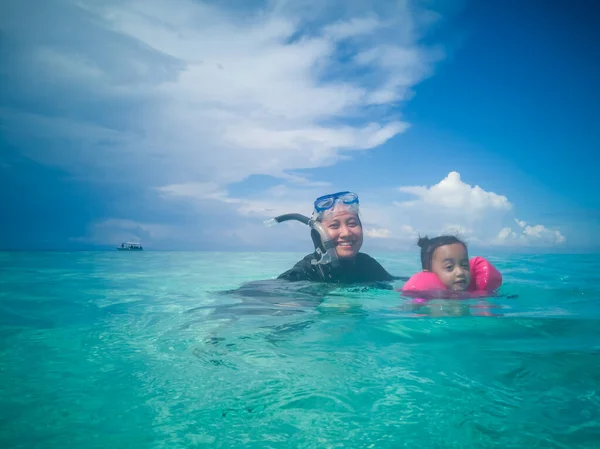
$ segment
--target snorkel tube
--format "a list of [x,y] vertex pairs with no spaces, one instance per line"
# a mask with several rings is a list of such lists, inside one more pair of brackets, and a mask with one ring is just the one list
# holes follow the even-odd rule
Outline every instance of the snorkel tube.
[[336,244],[331,238],[321,222],[298,213],[291,213],[278,216],[266,221],[266,225],[273,225],[287,221],[295,220],[307,225],[311,228],[311,236],[315,249],[318,258],[311,263],[318,265],[325,280],[331,276],[326,274],[324,268],[328,266],[335,269],[340,267],[340,262],[336,250]]

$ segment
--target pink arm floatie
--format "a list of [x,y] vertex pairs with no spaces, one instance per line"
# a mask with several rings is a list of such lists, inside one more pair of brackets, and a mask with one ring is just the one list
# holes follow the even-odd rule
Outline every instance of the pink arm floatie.
[[[471,258],[470,262],[471,280],[466,291],[478,294],[490,293],[498,289],[502,283],[502,275],[492,264],[482,257],[478,257]],[[412,276],[400,290],[404,293],[409,293],[426,292],[430,294],[448,292],[447,288],[435,274],[430,272],[419,272]]]
[[402,292],[425,292],[443,290],[447,290],[447,288],[438,277],[437,275],[431,272],[418,272],[409,279],[402,288]]
[[502,283],[502,275],[492,264],[482,257],[477,256],[470,260],[470,270],[472,275],[470,283],[466,291],[472,292],[476,291],[485,292],[492,292],[498,289]]

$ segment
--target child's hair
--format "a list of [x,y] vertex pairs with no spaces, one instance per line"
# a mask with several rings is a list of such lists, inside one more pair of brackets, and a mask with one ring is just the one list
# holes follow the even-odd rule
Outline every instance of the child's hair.
[[455,236],[449,235],[443,235],[429,239],[427,236],[423,237],[419,237],[417,245],[421,248],[421,262],[423,270],[431,270],[431,267],[433,255],[436,249],[442,246],[458,243],[464,245],[466,249],[466,244]]

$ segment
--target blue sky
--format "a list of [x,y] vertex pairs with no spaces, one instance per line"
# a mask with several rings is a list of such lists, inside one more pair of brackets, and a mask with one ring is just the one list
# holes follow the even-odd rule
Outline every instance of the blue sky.
[[308,231],[296,222],[267,229],[262,221],[280,212],[311,212],[312,200],[320,194],[349,189],[359,193],[366,236],[364,251],[414,250],[417,235],[456,232],[481,251],[600,251],[600,189],[593,150],[600,147],[600,92],[595,83],[600,77],[598,7],[592,2],[545,2],[542,9],[535,2],[465,1],[443,2],[330,2],[325,6],[316,0],[259,2],[203,2],[195,0],[109,1],[100,6],[90,0],[8,0],[0,17],[0,208],[0,249],[61,249],[110,248],[124,240],[139,239],[150,249],[250,250],[311,250]]

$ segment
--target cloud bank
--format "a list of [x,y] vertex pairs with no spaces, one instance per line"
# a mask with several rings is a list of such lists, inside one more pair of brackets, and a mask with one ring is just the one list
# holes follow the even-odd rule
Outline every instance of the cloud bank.
[[[43,165],[61,168],[73,178],[110,192],[113,199],[123,192],[120,207],[111,203],[105,216],[91,224],[87,236],[74,236],[73,241],[104,245],[138,238],[157,248],[300,249],[308,240],[293,223],[266,229],[261,221],[279,213],[299,211],[310,215],[312,200],[329,189],[328,182],[312,179],[310,169],[329,167],[359,151],[371,151],[409,128],[399,112],[417,84],[431,75],[445,54],[438,45],[426,45],[424,38],[442,20],[438,13],[424,9],[419,2],[281,1],[234,5],[228,9],[215,2],[184,0],[130,0],[97,2],[90,0],[8,0],[0,20],[3,38],[0,117],[6,141],[19,153]],[[418,234],[459,233],[473,242],[491,245],[562,244],[565,240],[558,230],[517,222],[513,205],[506,197],[463,182],[456,171],[433,186],[406,186],[359,193],[368,246],[397,250],[413,245]],[[239,192],[239,185],[255,175],[275,180],[269,187]]]
[[[1,24],[22,54],[13,64],[7,79],[23,88],[0,113],[16,141],[29,143],[26,155],[42,163],[58,165],[79,175],[103,179],[113,175],[156,187],[184,182],[225,184],[241,181],[256,173],[298,182],[304,181],[293,170],[330,166],[349,152],[376,148],[408,127],[399,115],[388,111],[408,98],[414,85],[432,73],[433,64],[443,56],[439,49],[420,45],[421,35],[436,19],[406,0],[378,6],[339,1],[325,7],[316,2],[271,2],[237,12],[206,2],[186,0],[112,1],[99,3],[89,0],[45,2],[39,15],[48,14],[44,20],[31,14],[32,2],[12,0]],[[27,101],[51,92],[61,98],[61,103],[22,108]],[[63,30],[52,23],[70,24]]]
[[[516,217],[515,207],[507,197],[464,182],[458,172],[451,172],[438,183],[431,186],[405,186],[390,190],[388,198],[403,193],[416,197],[403,201],[390,199],[383,201],[381,191],[360,193],[362,220],[366,237],[365,246],[373,249],[404,250],[413,248],[419,236],[449,234],[457,235],[468,243],[481,247],[550,246],[565,244],[566,239],[559,230],[547,228],[540,224],[529,225]],[[264,220],[283,213],[298,212],[310,216],[313,199],[323,193],[322,188],[313,186],[302,188],[280,185],[253,196],[243,198],[230,195],[226,190],[220,190],[204,185],[193,187],[188,184],[161,190],[168,200],[183,200],[191,207],[207,210],[226,212],[230,218],[225,229],[215,229],[211,231],[216,238],[226,241],[235,236],[234,242],[243,241],[245,245],[256,245],[254,249],[295,248],[309,248],[308,233],[303,225],[290,223],[282,224],[274,228],[264,227]]]
[[[430,186],[400,186],[397,191],[413,195],[415,199],[393,202],[398,209],[392,213],[393,219],[405,223],[406,230],[411,229],[421,235],[453,234],[461,237],[470,243],[482,246],[498,246],[519,245],[532,246],[562,244],[567,239],[557,230],[547,229],[542,225],[527,226],[524,222],[517,219],[515,215],[515,207],[506,196],[487,191],[478,185],[474,186],[464,182],[457,171],[450,173],[437,184]],[[507,223],[514,223],[524,229],[516,231]]]

